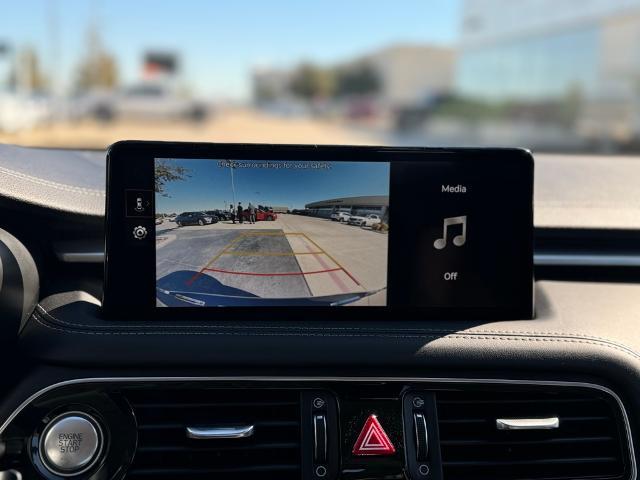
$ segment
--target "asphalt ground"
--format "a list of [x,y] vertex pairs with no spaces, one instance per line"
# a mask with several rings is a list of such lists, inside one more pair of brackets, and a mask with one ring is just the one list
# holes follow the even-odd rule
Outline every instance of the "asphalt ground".
[[[160,279],[174,272],[188,270],[194,273],[185,283],[185,291],[203,275],[211,276],[223,284],[263,298],[285,298],[312,297],[378,290],[386,288],[387,243],[388,235],[323,219],[284,214],[273,222],[234,224],[226,222],[205,226],[178,227],[168,221],[157,227],[157,261],[156,278]],[[385,305],[386,290],[356,302],[362,305]]]

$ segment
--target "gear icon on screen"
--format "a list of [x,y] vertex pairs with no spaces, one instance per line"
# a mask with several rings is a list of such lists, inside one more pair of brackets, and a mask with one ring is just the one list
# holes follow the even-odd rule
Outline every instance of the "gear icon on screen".
[[142,226],[136,226],[133,230],[133,235],[135,239],[140,240],[146,238],[148,232],[147,231],[146,227]]

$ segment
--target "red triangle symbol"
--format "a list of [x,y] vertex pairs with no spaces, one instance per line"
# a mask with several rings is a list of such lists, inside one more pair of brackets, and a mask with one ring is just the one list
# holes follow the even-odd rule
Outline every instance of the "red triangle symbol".
[[367,419],[356,441],[352,451],[353,455],[361,456],[370,455],[393,455],[396,450],[377,418],[377,416],[372,414]]

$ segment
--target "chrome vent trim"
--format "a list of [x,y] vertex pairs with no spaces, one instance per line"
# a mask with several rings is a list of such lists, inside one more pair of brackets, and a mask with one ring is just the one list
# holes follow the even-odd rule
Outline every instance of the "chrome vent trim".
[[186,427],[186,434],[187,438],[199,440],[226,439],[237,439],[251,437],[254,432],[254,425],[249,425],[245,426],[235,426],[229,427],[225,426],[219,427]]
[[552,417],[548,418],[526,418],[496,419],[496,427],[500,430],[540,430],[555,429],[559,428],[560,423],[558,417]]

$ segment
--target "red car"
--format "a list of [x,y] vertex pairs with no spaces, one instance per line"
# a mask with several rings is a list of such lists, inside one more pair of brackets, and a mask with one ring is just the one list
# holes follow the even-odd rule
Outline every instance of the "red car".
[[[277,214],[272,211],[267,211],[259,209],[256,209],[256,221],[273,221],[277,219]],[[250,215],[248,209],[243,210],[243,217],[244,221],[249,221],[249,217]]]

